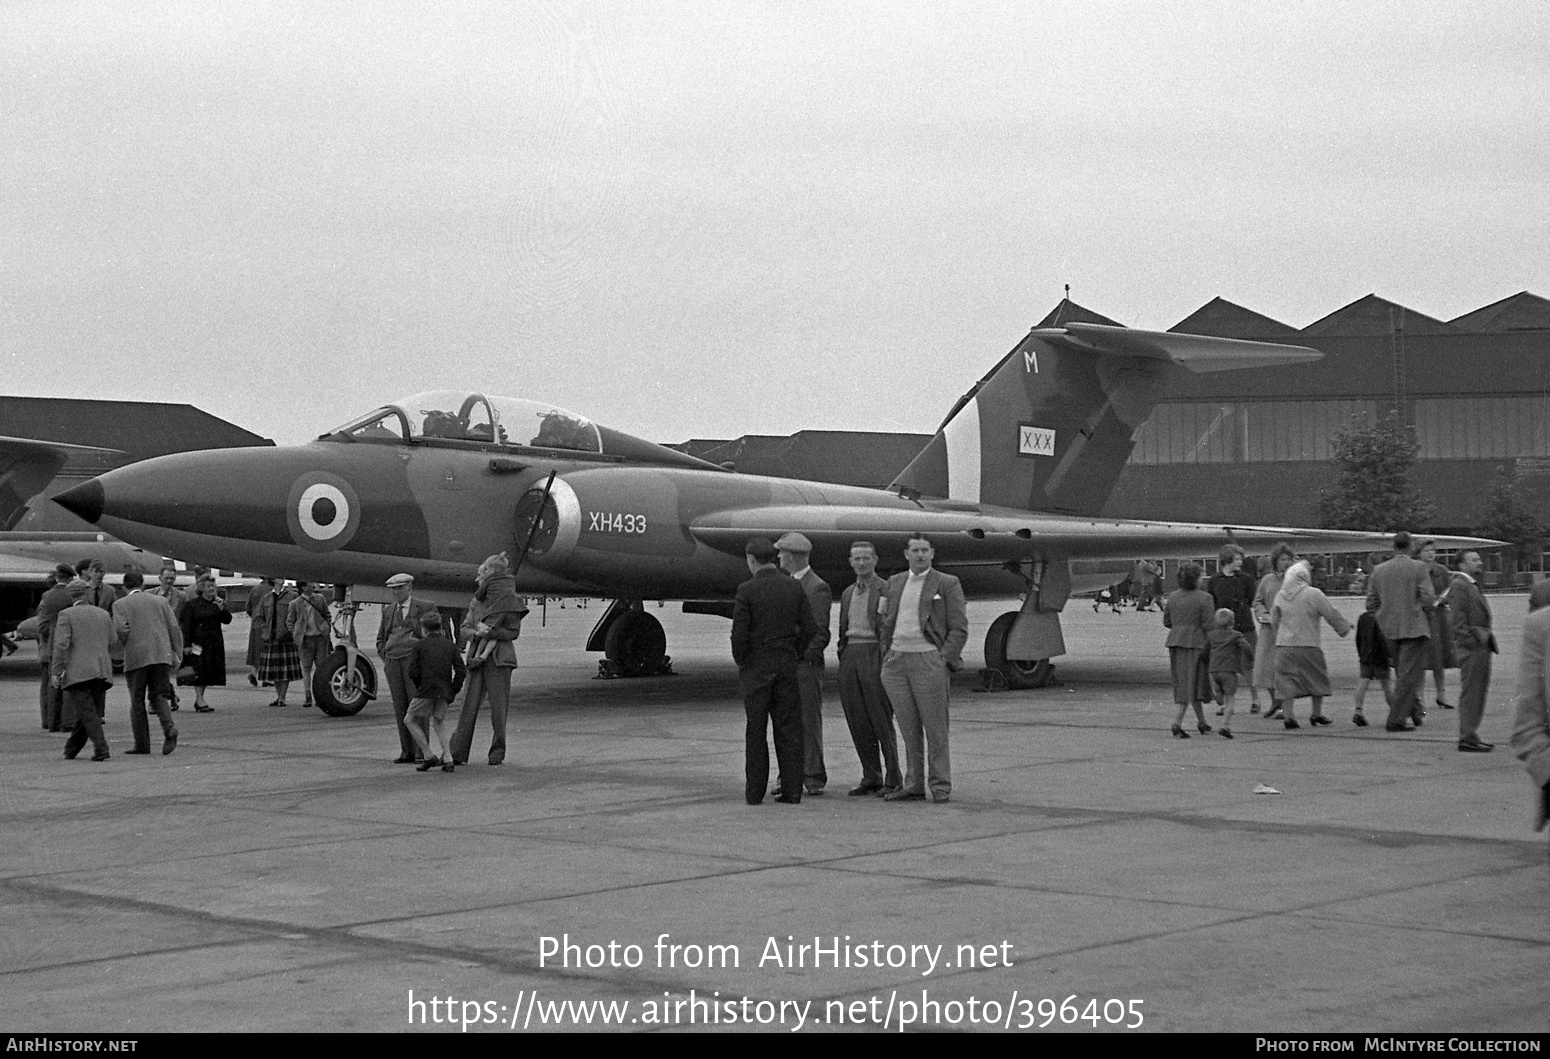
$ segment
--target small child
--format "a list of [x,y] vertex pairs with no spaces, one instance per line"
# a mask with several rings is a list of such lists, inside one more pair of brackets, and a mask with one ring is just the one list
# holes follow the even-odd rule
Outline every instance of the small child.
[[1228,608],[1221,608],[1215,612],[1213,629],[1207,634],[1209,655],[1208,670],[1217,703],[1222,707],[1223,722],[1218,731],[1223,738],[1233,739],[1230,729],[1234,701],[1243,658],[1250,649],[1246,637],[1234,628],[1235,622],[1234,612]]
[[[415,694],[405,716],[405,726],[425,757],[417,771],[427,771],[440,764],[444,772],[453,772],[455,767],[450,747],[444,732],[444,721],[448,705],[461,689],[466,677],[466,667],[455,645],[442,634],[443,623],[440,614],[431,611],[421,619],[422,638],[416,642],[409,661],[409,675]],[[433,753],[429,738],[431,729],[442,750],[439,756]]]
[[1363,713],[1365,696],[1371,683],[1376,679],[1382,688],[1386,702],[1392,706],[1392,690],[1390,680],[1390,662],[1386,640],[1379,629],[1374,614],[1364,612],[1358,618],[1355,637],[1360,667],[1360,681],[1355,692],[1353,722],[1357,726],[1365,727],[1369,724]]

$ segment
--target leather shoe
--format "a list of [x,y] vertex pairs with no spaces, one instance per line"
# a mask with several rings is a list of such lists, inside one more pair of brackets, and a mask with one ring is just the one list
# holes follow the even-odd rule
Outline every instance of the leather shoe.
[[871,786],[863,784],[853,788],[847,792],[848,796],[866,796],[875,794],[881,792],[883,788],[879,786]]
[[1401,723],[1402,724],[1385,723],[1385,732],[1409,732],[1415,730],[1411,726]]
[[92,761],[96,762],[109,760],[111,755],[107,750],[93,755],[91,759]]
[[426,772],[438,767],[442,764],[439,758],[433,756],[424,759],[417,765],[416,770],[420,772]]
[[1327,726],[1333,723],[1327,716],[1320,714],[1309,717],[1309,724],[1312,726]]
[[825,788],[808,785],[804,786],[804,792],[809,796],[824,796],[825,792]]
[[779,794],[774,799],[775,802],[785,804],[800,804],[801,799],[800,795],[794,796],[788,796],[784,794]]
[[178,742],[179,732],[175,727],[165,738],[162,749],[162,755],[170,755],[176,748]]
[[1477,738],[1472,740],[1461,740],[1458,744],[1458,750],[1462,752],[1485,753],[1491,752],[1494,748],[1494,744],[1486,743]]
[[1368,726],[1368,722],[1363,713],[1358,712],[1353,715],[1352,722],[1355,726],[1362,727]]
[[414,764],[415,762],[413,755],[403,754],[394,759],[393,763],[400,764]]
[[1442,709],[1451,710],[1456,708],[1454,704],[1448,703],[1439,698],[1435,700],[1436,705]]
[[938,795],[934,795],[932,799],[933,804],[947,804],[950,800],[950,795],[946,794],[942,794]]
[[921,801],[925,800],[926,796],[923,792],[914,792],[902,789],[899,789],[888,793],[883,796],[885,801],[895,802],[898,801]]
[[149,749],[136,749],[138,748],[125,752],[126,755],[149,755],[150,753]]

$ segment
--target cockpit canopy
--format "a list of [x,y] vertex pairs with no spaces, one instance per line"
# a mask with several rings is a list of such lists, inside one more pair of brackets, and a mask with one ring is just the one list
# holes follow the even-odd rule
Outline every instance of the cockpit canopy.
[[412,395],[356,419],[332,431],[326,436],[342,436],[351,440],[405,442],[426,439],[441,439],[499,445],[523,446],[593,453],[604,452],[600,428],[584,417],[541,402],[455,390],[437,390]]

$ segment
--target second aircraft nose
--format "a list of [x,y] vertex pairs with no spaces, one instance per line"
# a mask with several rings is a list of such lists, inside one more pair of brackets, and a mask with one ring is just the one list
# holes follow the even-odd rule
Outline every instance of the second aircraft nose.
[[53,501],[89,523],[97,523],[103,513],[104,505],[104,490],[98,480],[94,479],[54,496]]

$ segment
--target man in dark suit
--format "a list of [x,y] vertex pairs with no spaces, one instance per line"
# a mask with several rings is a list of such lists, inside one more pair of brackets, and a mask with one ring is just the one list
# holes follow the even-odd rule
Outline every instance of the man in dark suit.
[[1478,551],[1465,551],[1460,558],[1460,569],[1455,575],[1448,591],[1448,611],[1455,648],[1460,661],[1462,687],[1460,692],[1458,750],[1465,752],[1490,752],[1494,745],[1483,741],[1477,736],[1490,679],[1491,655],[1499,651],[1491,626],[1491,611],[1475,580],[1484,565]]
[[183,641],[179,623],[165,598],[144,590],[142,573],[130,571],[124,575],[124,586],[128,593],[113,604],[113,616],[116,632],[124,647],[124,674],[130,693],[130,718],[134,744],[128,754],[141,755],[150,754],[150,737],[146,706],[148,694],[152,710],[160,721],[164,739],[161,753],[170,755],[177,745],[178,731],[170,716],[173,694],[172,674],[183,653]]
[[415,644],[421,636],[421,624],[425,615],[436,612],[433,605],[412,598],[413,577],[405,572],[389,577],[386,583],[392,593],[392,602],[384,605],[376,643],[377,653],[383,664],[391,695],[401,751],[394,763],[416,763],[418,748],[404,721],[415,689],[408,669]]
[[811,542],[802,534],[791,531],[774,542],[779,555],[779,565],[803,588],[812,610],[817,632],[799,658],[797,680],[802,716],[804,740],[804,789],[808,795],[821,796],[825,792],[827,777],[823,753],[822,687],[825,648],[830,639],[830,613],[833,599],[831,588],[810,568]]
[[68,726],[63,723],[63,705],[61,689],[53,682],[51,645],[52,630],[58,614],[71,605],[72,601],[66,586],[75,579],[74,568],[66,564],[58,564],[55,568],[52,585],[44,592],[37,609],[39,656],[41,672],[40,703],[43,729],[56,733],[67,727],[73,727],[73,716]]
[[1419,700],[1428,660],[1427,642],[1431,632],[1430,613],[1435,610],[1436,600],[1427,565],[1409,555],[1412,542],[1409,532],[1400,531],[1393,539],[1394,555],[1373,570],[1366,597],[1366,610],[1375,615],[1380,629],[1390,646],[1390,654],[1396,669],[1396,679],[1386,730],[1392,732],[1408,731],[1407,718],[1413,719],[1415,726],[1422,725],[1424,713]]
[[928,780],[934,802],[947,803],[951,790],[949,739],[949,674],[962,668],[961,652],[968,637],[966,602],[960,579],[931,569],[934,550],[927,539],[917,534],[908,540],[905,555],[911,569],[888,580],[888,606],[880,633],[883,652],[882,681],[895,712],[906,749],[906,773],[903,787],[884,796],[889,801],[924,800]]
[[746,559],[752,577],[737,588],[731,635],[732,652],[740,672],[740,683],[745,705],[746,799],[751,806],[762,802],[768,781],[769,759],[766,730],[772,724],[782,783],[777,802],[792,804],[801,802],[803,765],[803,727],[797,680],[798,659],[817,634],[812,608],[801,586],[777,568],[777,550],[767,538],[752,538],[745,547]]
[[842,593],[838,617],[839,690],[842,706],[862,768],[861,784],[847,792],[852,796],[881,795],[902,786],[893,720],[893,712],[881,682],[881,652],[878,638],[881,619],[879,604],[886,605],[886,584],[876,573],[877,556],[874,544],[859,540],[851,545],[850,564],[858,579]]

